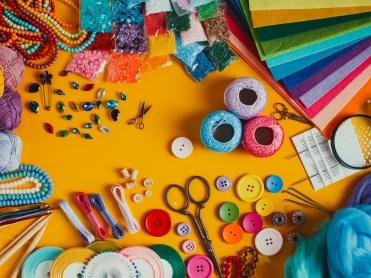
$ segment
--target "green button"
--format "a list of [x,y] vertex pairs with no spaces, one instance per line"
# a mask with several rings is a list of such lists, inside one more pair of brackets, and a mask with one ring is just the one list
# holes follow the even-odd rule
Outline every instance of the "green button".
[[219,211],[219,215],[222,220],[227,223],[231,223],[237,220],[239,216],[239,210],[238,206],[234,203],[230,202],[224,202],[220,207]]

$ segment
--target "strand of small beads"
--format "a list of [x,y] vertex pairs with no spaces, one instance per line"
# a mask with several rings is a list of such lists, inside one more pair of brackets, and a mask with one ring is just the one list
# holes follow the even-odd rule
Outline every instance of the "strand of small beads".
[[[26,64],[34,68],[40,69],[47,68],[55,62],[58,54],[58,49],[74,53],[79,52],[87,48],[95,39],[95,33],[90,34],[79,30],[79,24],[75,23],[67,23],[61,20],[55,13],[55,0],[49,0],[45,1],[41,0],[26,1],[20,0],[8,0],[0,2],[0,44],[14,49],[18,51],[24,56]],[[60,0],[64,3],[78,13],[78,6],[70,0]],[[38,63],[34,61],[43,61]]]
[[[53,183],[50,177],[44,170],[32,165],[20,165],[18,170],[11,172],[0,174],[0,207],[14,206],[29,205],[43,202],[51,196],[53,189]],[[20,188],[21,186],[29,183],[33,183],[35,187]]]

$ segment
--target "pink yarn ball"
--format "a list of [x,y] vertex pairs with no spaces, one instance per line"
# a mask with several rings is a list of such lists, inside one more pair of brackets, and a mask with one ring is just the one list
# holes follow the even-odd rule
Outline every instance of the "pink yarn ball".
[[6,90],[5,94],[0,98],[0,130],[8,130],[10,131],[18,127],[21,121],[22,112],[23,108],[20,94],[14,91],[10,90]]
[[23,78],[24,71],[24,67],[23,56],[17,52],[9,48],[0,45],[0,67],[2,67],[4,74],[5,85],[5,89],[15,89],[19,85]]
[[271,156],[277,152],[280,148],[283,142],[284,138],[284,132],[282,128],[278,122],[274,118],[266,116],[259,116],[254,118],[247,122],[244,128],[242,143],[245,150],[251,154],[258,157],[267,157]]

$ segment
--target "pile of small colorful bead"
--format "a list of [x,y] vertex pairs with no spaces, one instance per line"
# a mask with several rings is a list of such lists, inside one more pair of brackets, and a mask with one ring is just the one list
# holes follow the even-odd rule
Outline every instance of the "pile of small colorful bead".
[[[31,1],[13,0],[0,1],[0,44],[14,49],[18,51],[24,56],[26,64],[32,67],[40,69],[49,67],[57,58],[58,52],[58,48],[71,52],[79,52],[83,50],[94,41],[95,35],[93,32],[90,36],[87,32],[79,30],[79,24],[75,23],[68,23],[64,22],[56,15],[55,0],[35,0]],[[79,8],[76,4],[69,0],[60,0],[77,12]],[[39,65],[34,61],[42,61]]]
[[[53,182],[45,171],[35,166],[31,165],[20,165],[19,169],[15,171],[6,173],[0,174],[0,182],[8,180],[12,180],[5,183],[0,183],[0,207],[9,206],[16,206],[27,205],[31,204],[40,203],[49,198],[52,193],[53,189]],[[32,183],[35,185],[33,188],[28,187],[26,188],[18,188],[22,185]]]

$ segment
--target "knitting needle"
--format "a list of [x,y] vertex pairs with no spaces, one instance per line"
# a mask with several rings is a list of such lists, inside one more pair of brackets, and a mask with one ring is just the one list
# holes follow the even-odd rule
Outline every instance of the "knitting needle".
[[25,260],[28,256],[35,248],[41,239],[47,227],[48,223],[47,221],[44,225],[35,236],[31,243],[27,249],[23,254],[22,258],[18,261],[18,263],[14,269],[12,275],[9,277],[12,278],[17,278],[23,264]]
[[31,238],[38,232],[49,219],[50,215],[48,216],[43,216],[37,220],[31,225],[23,232],[19,235],[2,250],[1,249],[0,256],[0,266],[2,265],[16,252]]
[[326,210],[328,210],[328,209],[318,202],[308,196],[304,194],[298,190],[294,188],[290,187],[288,188],[289,192],[290,190],[293,191],[301,196],[307,200],[309,200],[307,201],[313,205],[315,205],[322,208]]
[[304,207],[310,208],[321,211],[321,212],[331,215],[332,213],[326,210],[324,210],[320,208],[316,207],[303,203],[299,202],[289,199],[285,199],[282,201],[286,202],[290,202],[301,206]]
[[[325,211],[330,212],[329,210],[320,204],[316,202],[313,203],[308,200],[308,199],[304,197],[304,198],[297,195],[289,191],[285,190],[281,191],[284,193],[286,193],[300,200],[306,202],[304,203],[311,205],[309,206],[315,207],[321,210]],[[308,198],[310,199],[309,196]]]

